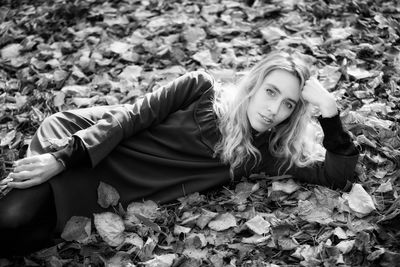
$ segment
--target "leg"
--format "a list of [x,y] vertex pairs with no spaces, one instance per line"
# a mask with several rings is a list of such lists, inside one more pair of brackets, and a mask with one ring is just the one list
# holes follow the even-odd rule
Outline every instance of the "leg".
[[51,245],[56,221],[56,212],[52,190],[49,183],[45,183],[40,185],[26,189],[14,189],[3,198],[0,201],[0,256],[22,255],[27,254]]

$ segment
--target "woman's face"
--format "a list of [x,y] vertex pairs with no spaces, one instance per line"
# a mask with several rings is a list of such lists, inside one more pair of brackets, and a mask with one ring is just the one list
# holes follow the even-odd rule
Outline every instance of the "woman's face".
[[290,116],[294,110],[300,98],[300,80],[294,75],[287,71],[278,69],[270,72],[266,77],[262,85],[256,90],[255,94],[251,97],[247,111],[247,116],[252,128],[260,133],[264,132],[279,124]]

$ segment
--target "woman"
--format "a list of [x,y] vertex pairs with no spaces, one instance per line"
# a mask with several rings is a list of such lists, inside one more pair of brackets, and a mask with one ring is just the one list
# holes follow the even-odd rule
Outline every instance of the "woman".
[[[125,206],[134,201],[149,199],[164,203],[193,192],[202,191],[225,184],[254,172],[265,172],[270,175],[291,174],[300,181],[314,183],[336,188],[347,188],[353,175],[358,154],[348,134],[343,130],[335,100],[315,78],[310,78],[308,66],[296,56],[283,52],[274,52],[255,66],[243,80],[233,95],[229,97],[229,90],[217,90],[210,75],[202,72],[189,73],[175,80],[164,87],[137,100],[134,104],[91,108],[57,113],[44,120],[30,144],[27,157],[16,162],[14,170],[0,185],[3,189],[7,187],[15,188],[0,201],[0,221],[1,251],[9,253],[26,253],[48,245],[53,231],[60,232],[71,215],[89,216],[102,210],[97,203],[97,188],[101,180],[117,189],[121,197],[120,201]],[[319,121],[325,136],[323,142],[327,156],[317,142],[316,129],[311,122],[309,104],[318,107],[321,114]]]

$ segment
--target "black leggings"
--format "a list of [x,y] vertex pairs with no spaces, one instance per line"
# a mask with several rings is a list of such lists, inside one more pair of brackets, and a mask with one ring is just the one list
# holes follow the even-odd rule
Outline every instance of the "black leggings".
[[46,183],[26,189],[14,189],[7,194],[4,198],[0,199],[0,256],[24,255],[52,245],[53,236],[56,223],[56,212],[52,190],[50,185],[47,181]]

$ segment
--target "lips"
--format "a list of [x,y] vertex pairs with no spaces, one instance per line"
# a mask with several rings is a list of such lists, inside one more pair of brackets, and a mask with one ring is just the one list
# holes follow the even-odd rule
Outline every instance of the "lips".
[[263,121],[267,124],[273,124],[274,120],[269,117],[263,115],[259,113],[260,116]]

